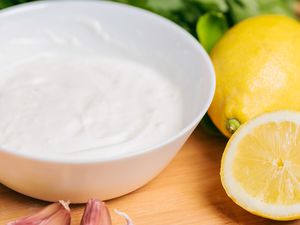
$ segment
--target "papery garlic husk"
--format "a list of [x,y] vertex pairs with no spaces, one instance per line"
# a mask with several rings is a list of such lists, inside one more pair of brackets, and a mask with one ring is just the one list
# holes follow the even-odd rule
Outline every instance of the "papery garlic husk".
[[41,210],[32,215],[22,218],[16,220],[12,222],[7,223],[7,225],[70,225],[71,221],[71,215],[70,213],[69,202],[60,201],[55,203],[54,203],[45,207]]
[[112,225],[112,223],[109,211],[104,202],[102,202],[96,199],[91,199],[87,202],[81,221],[80,225]]
[[115,210],[114,209],[115,213],[122,217],[126,220],[126,225],[134,225],[132,220],[131,219],[127,214],[116,209]]

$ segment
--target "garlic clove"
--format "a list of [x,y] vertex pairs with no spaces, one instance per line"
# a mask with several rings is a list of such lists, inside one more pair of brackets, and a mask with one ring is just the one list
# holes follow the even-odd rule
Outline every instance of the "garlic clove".
[[57,212],[50,217],[48,218],[47,222],[41,224],[54,225],[70,225],[71,221],[70,211],[66,210],[58,210]]
[[81,221],[80,225],[112,225],[110,214],[104,202],[102,202],[96,199],[89,199],[86,205]]
[[7,223],[7,225],[70,225],[71,221],[71,215],[70,213],[69,202],[60,201],[58,202],[57,202],[47,206],[41,210],[34,214],[23,218],[18,219],[14,221]]

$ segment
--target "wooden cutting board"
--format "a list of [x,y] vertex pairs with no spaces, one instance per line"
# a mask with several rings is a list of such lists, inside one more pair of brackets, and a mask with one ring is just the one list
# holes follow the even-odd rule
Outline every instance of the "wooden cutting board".
[[[278,224],[285,225],[287,224],[300,225],[300,221],[284,222],[277,222],[261,218],[250,214],[239,207],[228,198],[222,188],[219,177],[219,172],[221,155],[226,143],[226,139],[219,137],[213,137],[206,134],[198,128],[169,166],[156,178],[145,186],[134,192],[125,196],[107,202],[110,209],[118,209],[127,213],[133,220],[135,225],[219,225],[224,224],[231,225],[235,224],[244,225],[269,225]],[[48,203],[36,200],[22,195],[10,190],[0,184],[0,225],[4,225],[9,221],[32,213]],[[83,211],[83,205],[71,205],[72,213],[72,225],[79,225],[81,216]],[[113,225],[124,225],[124,220],[112,212]]]

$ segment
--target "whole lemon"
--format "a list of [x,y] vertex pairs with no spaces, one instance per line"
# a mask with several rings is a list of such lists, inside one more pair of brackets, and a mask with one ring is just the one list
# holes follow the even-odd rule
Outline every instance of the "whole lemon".
[[276,15],[264,15],[247,19],[241,22],[225,33],[212,50],[211,57],[216,73],[216,90],[214,98],[208,112],[215,125],[228,137],[243,123],[265,112],[287,109],[292,110],[300,110],[300,24],[295,20],[286,16]]

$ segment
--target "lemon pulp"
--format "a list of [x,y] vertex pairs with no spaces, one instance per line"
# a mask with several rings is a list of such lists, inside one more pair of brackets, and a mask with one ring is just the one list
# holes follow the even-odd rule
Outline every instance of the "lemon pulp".
[[223,154],[221,169],[221,178],[223,186],[227,194],[239,205],[245,209],[255,214],[265,217],[277,220],[288,220],[300,218],[300,112],[279,111],[264,114],[242,125],[234,134],[230,139]]
[[261,199],[266,203],[289,204],[300,202],[300,175],[299,171],[300,167],[300,140],[299,125],[292,122],[288,122],[272,122],[258,126],[239,143],[238,148],[239,150],[236,155],[233,166],[233,174],[235,178],[246,191],[247,192],[254,197]]

